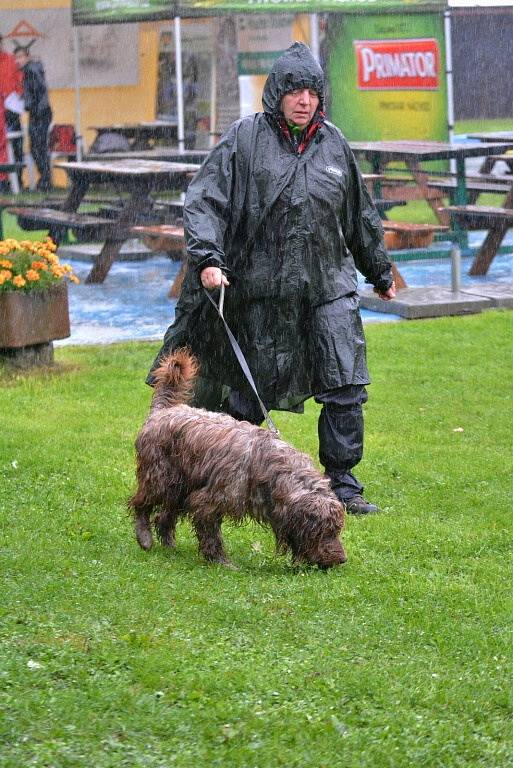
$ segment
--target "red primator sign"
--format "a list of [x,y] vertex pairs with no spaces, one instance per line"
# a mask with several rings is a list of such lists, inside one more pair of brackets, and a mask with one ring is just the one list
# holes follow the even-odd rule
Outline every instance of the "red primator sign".
[[354,41],[357,63],[357,81],[359,90],[435,90],[439,88],[440,60],[438,41],[432,38],[419,39],[373,40]]

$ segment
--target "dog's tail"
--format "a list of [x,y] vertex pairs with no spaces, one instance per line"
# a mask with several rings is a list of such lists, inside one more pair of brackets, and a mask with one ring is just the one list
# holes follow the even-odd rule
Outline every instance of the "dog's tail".
[[155,390],[152,403],[152,408],[167,407],[183,403],[188,403],[192,398],[194,390],[194,384],[199,368],[199,364],[188,348],[184,347],[173,351],[161,360],[159,367],[153,371],[154,385]]

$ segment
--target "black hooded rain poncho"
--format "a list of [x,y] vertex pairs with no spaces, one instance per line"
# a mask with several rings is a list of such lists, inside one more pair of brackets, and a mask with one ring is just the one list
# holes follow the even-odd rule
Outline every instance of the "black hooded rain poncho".
[[188,258],[188,271],[176,309],[176,320],[166,333],[161,353],[187,344],[200,360],[202,378],[195,404],[217,409],[230,388],[253,397],[223,328],[200,283],[199,274],[206,266],[218,266],[228,275],[224,314],[246,357],[260,395],[269,408],[294,409],[309,396],[350,384],[369,383],[365,354],[365,343],[359,310],[356,267],[379,291],[386,291],[392,283],[391,266],[384,247],[380,219],[370,199],[350,149],[339,129],[319,116],[322,123],[302,154],[298,154],[279,127],[283,94],[302,87],[316,90],[322,111],[324,99],[323,73],[307,46],[296,42],[276,61],[263,89],[263,112],[236,121],[206,159],[187,190],[184,218]]

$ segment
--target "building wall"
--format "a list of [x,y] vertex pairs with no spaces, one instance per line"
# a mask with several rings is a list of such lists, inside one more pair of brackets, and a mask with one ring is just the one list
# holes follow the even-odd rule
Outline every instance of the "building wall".
[[[104,87],[84,87],[80,89],[81,112],[82,116],[81,131],[87,147],[96,135],[88,126],[148,120],[155,117],[158,33],[159,23],[146,23],[137,25],[139,30],[138,63],[138,81],[135,85]],[[23,12],[33,10],[71,9],[70,0],[0,0],[0,30],[4,36],[10,31],[6,26],[7,21],[11,23],[14,9],[21,19],[28,18]],[[50,98],[55,123],[75,123],[75,89],[71,88],[50,88]],[[69,40],[63,40],[61,44],[69,46]],[[59,51],[55,50],[54,55],[59,56]],[[42,49],[43,41],[37,45]],[[45,51],[45,57],[49,54]]]
[[512,73],[513,51],[513,9],[474,8],[464,11],[453,11],[452,30],[455,118],[460,119],[493,118],[513,117],[513,82]]

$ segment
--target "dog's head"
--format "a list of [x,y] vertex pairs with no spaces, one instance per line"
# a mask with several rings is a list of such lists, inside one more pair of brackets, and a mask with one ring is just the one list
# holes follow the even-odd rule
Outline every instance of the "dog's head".
[[339,537],[344,524],[344,506],[332,492],[325,495],[316,494],[312,495],[308,494],[294,504],[294,509],[289,511],[289,519],[290,523],[282,532],[281,539],[286,548],[290,548],[295,563],[308,563],[324,569],[345,563],[347,559],[345,551]]

